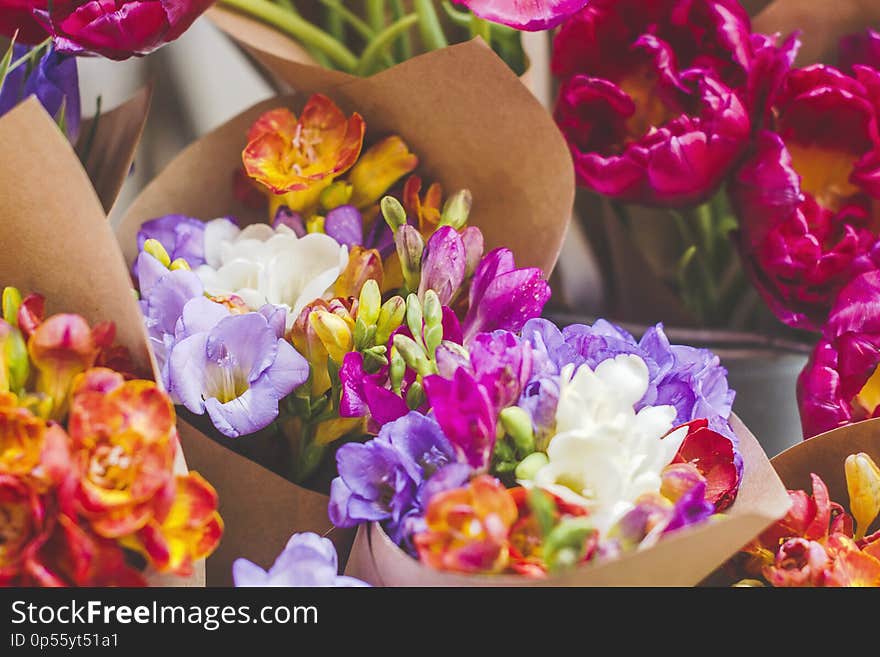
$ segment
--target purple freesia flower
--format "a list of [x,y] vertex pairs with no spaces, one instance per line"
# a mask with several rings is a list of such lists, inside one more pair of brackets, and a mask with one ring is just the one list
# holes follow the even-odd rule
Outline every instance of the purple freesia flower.
[[279,414],[278,402],[309,378],[308,362],[278,333],[278,322],[272,320],[273,312],[232,315],[220,304],[213,304],[213,312],[228,315],[216,322],[204,322],[200,313],[189,313],[191,301],[184,309],[178,332],[178,339],[169,356],[169,389],[173,397],[193,413],[203,414],[206,410],[217,430],[232,438],[253,433],[269,425]]
[[496,438],[497,414],[488,392],[466,368],[458,368],[451,379],[446,379],[438,375],[432,375],[425,378],[423,383],[428,401],[443,432],[455,448],[460,460],[466,462],[476,471],[485,471],[489,465]]
[[706,482],[700,482],[687,491],[675,504],[672,511],[672,515],[665,529],[664,534],[676,531],[686,527],[703,523],[715,513],[715,505],[705,499],[706,488]]
[[363,221],[360,211],[352,205],[343,205],[330,210],[326,215],[324,225],[324,232],[342,245],[347,246],[350,250],[353,246],[362,245],[364,241],[363,230]]
[[304,219],[301,214],[292,210],[286,206],[279,207],[271,224],[273,229],[277,229],[281,225],[287,226],[300,238],[304,237],[307,233]]
[[432,290],[438,295],[441,305],[447,306],[454,300],[465,278],[467,261],[467,255],[465,245],[461,235],[452,226],[442,226],[434,232],[428,240],[422,256],[421,279],[418,294],[421,299],[428,290]]
[[138,231],[137,238],[138,249],[142,250],[146,241],[150,239],[154,239],[161,243],[168,253],[171,260],[183,258],[193,269],[205,264],[204,236],[205,232],[205,223],[199,219],[183,215],[171,214],[145,222]]
[[268,571],[246,559],[240,558],[234,561],[232,569],[235,587],[361,587],[369,585],[355,578],[338,575],[338,559],[335,547],[331,541],[313,532],[294,534]]
[[361,417],[369,415],[375,426],[381,426],[405,416],[409,411],[405,399],[387,387],[388,377],[387,367],[374,374],[368,374],[364,368],[363,355],[358,352],[349,352],[345,356],[339,372],[341,387],[341,395],[339,413],[341,417]]
[[436,475],[440,477],[436,484],[432,484],[432,491],[452,480],[460,481],[460,469],[446,471],[447,466],[455,462],[455,451],[436,420],[416,412],[411,412],[405,416],[383,426],[376,438],[363,444],[351,443],[344,445],[337,451],[336,458],[339,475],[332,482],[328,513],[333,524],[338,527],[351,527],[363,522],[382,521],[395,541],[400,542],[405,527],[412,527],[413,519],[422,509],[422,488]]
[[536,268],[516,269],[513,253],[509,249],[500,248],[494,250],[484,257],[476,269],[471,285],[468,311],[463,324],[465,344],[479,334],[499,329],[519,331],[528,320],[539,316],[551,294],[550,287],[544,279],[541,270]]
[[[60,53],[50,46],[40,60],[29,71],[27,63],[22,64],[8,74],[0,89],[0,115],[5,114],[28,96],[35,95],[47,112],[56,120],[60,118],[63,105],[67,136],[73,142],[77,140],[81,119],[80,96],[76,58]],[[27,55],[29,47],[17,43],[13,49],[13,62]]]
[[171,271],[150,254],[142,252],[136,260],[134,270],[139,283],[140,293],[140,305],[151,348],[159,366],[164,386],[169,388],[168,356],[176,340],[175,336],[177,324],[187,303],[194,299],[201,298],[207,303],[213,303],[203,297],[203,286],[196,273],[183,269]]

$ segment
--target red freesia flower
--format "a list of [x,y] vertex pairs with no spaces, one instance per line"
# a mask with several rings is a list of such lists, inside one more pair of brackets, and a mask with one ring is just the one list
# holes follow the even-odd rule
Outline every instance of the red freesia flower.
[[878,415],[880,411],[880,377],[876,374],[880,361],[880,271],[876,270],[859,275],[840,292],[823,331],[823,336],[814,349],[810,359],[798,379],[797,395],[804,436],[808,438],[831,429]]
[[680,206],[700,203],[714,192],[745,149],[755,120],[760,121],[773,88],[790,63],[796,44],[793,40],[777,49],[772,39],[752,34],[748,16],[739,4],[732,0],[596,0],[564,24],[554,42],[552,72],[563,80],[554,116],[571,147],[579,183],[606,195],[632,202],[660,206]]
[[706,481],[705,500],[715,505],[716,512],[721,512],[732,505],[736,498],[740,482],[740,471],[737,466],[734,446],[730,439],[708,428],[708,420],[700,419],[687,424],[689,431],[672,463],[688,463],[696,467]]
[[780,320],[793,327],[815,329],[821,326],[839,290],[858,274],[875,268],[880,261],[876,232],[880,218],[880,72],[858,65],[852,78],[831,67],[816,65],[790,73],[775,105],[775,132],[762,132],[750,156],[733,177],[730,187],[731,197],[740,220],[739,246],[746,267],[759,291]]
[[53,0],[0,0],[0,32],[10,37],[18,29],[20,40],[26,43],[37,43],[52,35],[59,51],[75,54],[94,54],[117,60],[144,55],[178,38],[212,4],[214,0]]

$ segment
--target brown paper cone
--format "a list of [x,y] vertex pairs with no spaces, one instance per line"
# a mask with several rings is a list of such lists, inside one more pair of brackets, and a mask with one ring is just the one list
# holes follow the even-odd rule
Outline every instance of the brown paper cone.
[[[573,183],[568,151],[549,116],[501,61],[483,45],[467,43],[417,58],[368,79],[356,79],[336,89],[321,88],[345,109],[363,114],[371,140],[399,133],[420,158],[423,179],[441,182],[446,190],[469,187],[475,196],[471,222],[483,230],[488,248],[505,245],[514,250],[519,265],[539,266],[549,273],[557,259],[572,205]],[[208,560],[209,585],[229,582],[231,562],[243,556],[268,566],[294,531],[325,531],[331,527],[327,515],[327,498],[288,482],[181,422],[181,434],[190,465],[209,479],[219,491],[226,531],[218,552]],[[239,166],[248,128],[261,113],[285,104],[299,110],[305,97],[272,99],[249,110],[187,148],[140,195],[118,225],[117,235],[128,262],[136,257],[136,234],[142,222],[171,212],[206,219],[232,214],[246,221],[266,218],[240,205],[233,196],[232,175]],[[352,534],[338,531],[331,534],[343,560],[351,544]],[[470,68],[474,74],[461,79],[455,72]]]
[[722,519],[669,536],[650,549],[625,555],[617,560],[591,566],[584,566],[572,572],[537,580],[508,575],[490,576],[468,576],[438,571],[421,564],[394,545],[378,524],[361,528],[345,573],[378,586],[694,586],[756,535],[786,513],[790,503],[785,489],[757,441],[739,419],[733,416],[732,425],[738,437],[744,463],[744,475],[737,500]]
[[[139,91],[127,101],[118,107],[98,117],[96,126],[94,118],[83,121],[76,150],[90,178],[104,209],[105,213],[109,214],[129,173],[146,123],[152,96],[152,85]],[[94,135],[91,136],[94,124]]]
[[[48,313],[71,312],[80,314],[92,324],[106,320],[114,321],[117,328],[117,342],[130,350],[138,371],[153,372],[141,316],[131,288],[129,274],[102,206],[73,149],[35,98],[30,98],[0,119],[0,148],[10,156],[0,159],[0,180],[5,181],[0,193],[0,285],[17,287],[24,292],[37,292],[46,296]],[[204,563],[199,563],[189,579],[163,577],[150,580],[154,585],[204,586]],[[185,473],[186,464],[180,451],[175,469]]]

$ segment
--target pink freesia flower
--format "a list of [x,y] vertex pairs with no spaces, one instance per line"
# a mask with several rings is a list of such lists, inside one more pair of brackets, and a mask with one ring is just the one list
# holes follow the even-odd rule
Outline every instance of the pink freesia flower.
[[529,31],[537,31],[554,28],[585,6],[590,0],[455,0],[459,3],[464,5],[480,18],[504,25],[515,29]]

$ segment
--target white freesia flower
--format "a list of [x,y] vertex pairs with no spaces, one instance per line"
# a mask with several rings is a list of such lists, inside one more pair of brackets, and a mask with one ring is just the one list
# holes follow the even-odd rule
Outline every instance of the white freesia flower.
[[205,251],[206,263],[196,270],[208,294],[215,296],[238,295],[253,311],[268,303],[288,308],[287,327],[290,328],[300,312],[307,304],[323,296],[336,280],[348,262],[348,250],[331,237],[320,233],[313,233],[300,238],[287,226],[281,225],[275,229],[264,223],[253,224],[241,230],[227,219],[218,219],[207,223],[205,234]]
[[634,407],[648,389],[649,375],[645,362],[636,355],[624,354],[600,363],[594,371],[584,364],[572,376],[573,366],[569,366],[562,371],[556,434],[551,440],[547,452],[549,462],[537,471],[532,482],[522,482],[551,491],[568,501],[588,508],[597,528],[603,533],[635,506],[636,499],[644,493],[660,491],[662,471],[674,458],[688,431],[684,427],[668,435],[677,412],[673,406],[646,407],[636,413]]

